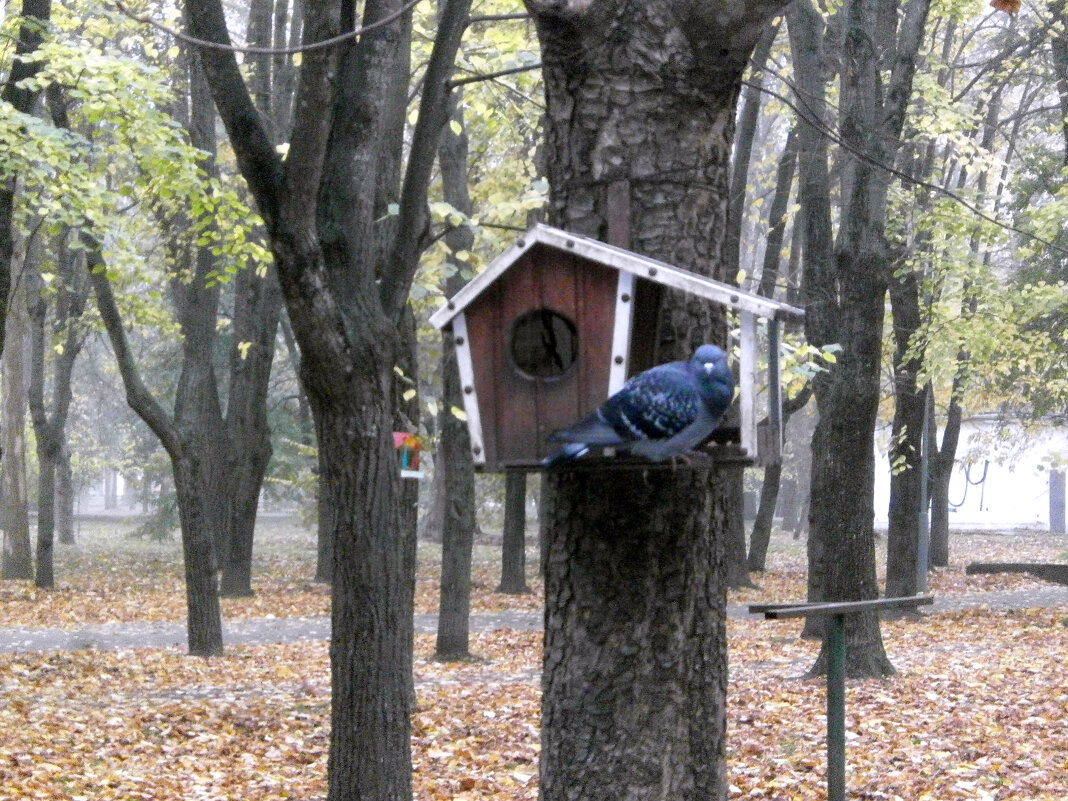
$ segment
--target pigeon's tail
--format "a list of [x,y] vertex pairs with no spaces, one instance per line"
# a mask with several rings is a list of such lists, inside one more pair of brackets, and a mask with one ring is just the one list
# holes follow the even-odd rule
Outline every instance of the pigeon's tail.
[[590,448],[588,444],[584,443],[569,443],[542,461],[543,466],[551,468],[574,460],[582,456],[588,452]]

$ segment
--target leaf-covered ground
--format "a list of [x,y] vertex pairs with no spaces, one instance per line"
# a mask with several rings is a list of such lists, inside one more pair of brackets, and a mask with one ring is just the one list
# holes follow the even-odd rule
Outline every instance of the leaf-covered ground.
[[[0,799],[314,799],[323,797],[329,714],[329,675],[325,642],[230,648],[223,659],[195,660],[174,649],[0,655]],[[969,611],[882,624],[886,647],[899,673],[888,680],[848,682],[848,784],[851,799],[1064,801],[1068,796],[1068,629],[1065,610]],[[472,636],[476,660],[448,665],[432,661],[432,637],[417,637],[416,673],[418,705],[413,717],[414,786],[417,799],[536,799],[540,634],[496,630]],[[796,639],[798,623],[730,620],[729,775],[731,798],[814,799],[824,798],[824,693],[822,681],[799,678],[814,660],[817,644]],[[0,617],[5,625],[75,625],[86,622],[182,619],[177,545],[140,543],[102,534],[84,537],[56,566],[62,587],[52,594],[36,593],[24,581],[0,584]],[[325,614],[327,595],[302,577],[310,575],[312,538],[281,525],[265,530],[257,562],[257,598],[225,603],[228,616]],[[931,580],[935,593],[961,593],[1035,583],[1020,577],[965,577],[962,566],[967,560],[1063,560],[1063,540],[1024,534],[955,537],[954,563]],[[803,546],[777,537],[762,588],[732,595],[731,601],[780,600],[803,597]],[[537,594],[519,599],[496,595],[495,548],[479,548],[475,606],[485,610],[540,604]],[[434,609],[434,549],[423,548],[419,606]]]

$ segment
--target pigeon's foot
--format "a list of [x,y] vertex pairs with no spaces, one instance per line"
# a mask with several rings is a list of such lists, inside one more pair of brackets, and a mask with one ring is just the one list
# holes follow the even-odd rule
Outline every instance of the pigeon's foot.
[[670,458],[672,472],[676,470],[680,461],[684,466],[688,467],[692,465],[692,461],[688,455],[684,453],[677,454],[673,454]]

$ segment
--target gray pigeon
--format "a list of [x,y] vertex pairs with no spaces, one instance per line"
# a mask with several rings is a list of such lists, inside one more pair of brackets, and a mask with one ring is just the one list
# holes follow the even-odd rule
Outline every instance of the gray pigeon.
[[706,344],[699,347],[688,362],[672,362],[654,367],[628,380],[620,390],[609,398],[592,414],[577,423],[553,433],[548,440],[570,443],[542,461],[544,466],[551,467],[579,458],[594,447],[611,447],[640,456],[655,462],[661,462],[691,451],[714,431],[733,399],[734,382],[725,352],[717,346]]

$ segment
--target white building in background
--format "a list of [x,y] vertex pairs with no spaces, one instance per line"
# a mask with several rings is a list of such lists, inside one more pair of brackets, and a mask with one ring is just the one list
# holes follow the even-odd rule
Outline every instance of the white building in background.
[[[1061,418],[1025,431],[1022,426],[1004,422],[992,415],[969,418],[963,422],[949,494],[951,528],[970,529],[1021,529],[1050,530],[1051,491],[1057,494],[1062,511],[1065,503],[1064,471],[1068,462],[1068,420]],[[883,433],[876,441],[875,526],[886,528],[890,487],[890,473],[887,455],[888,433]],[[1050,474],[1061,470],[1059,480]]]

